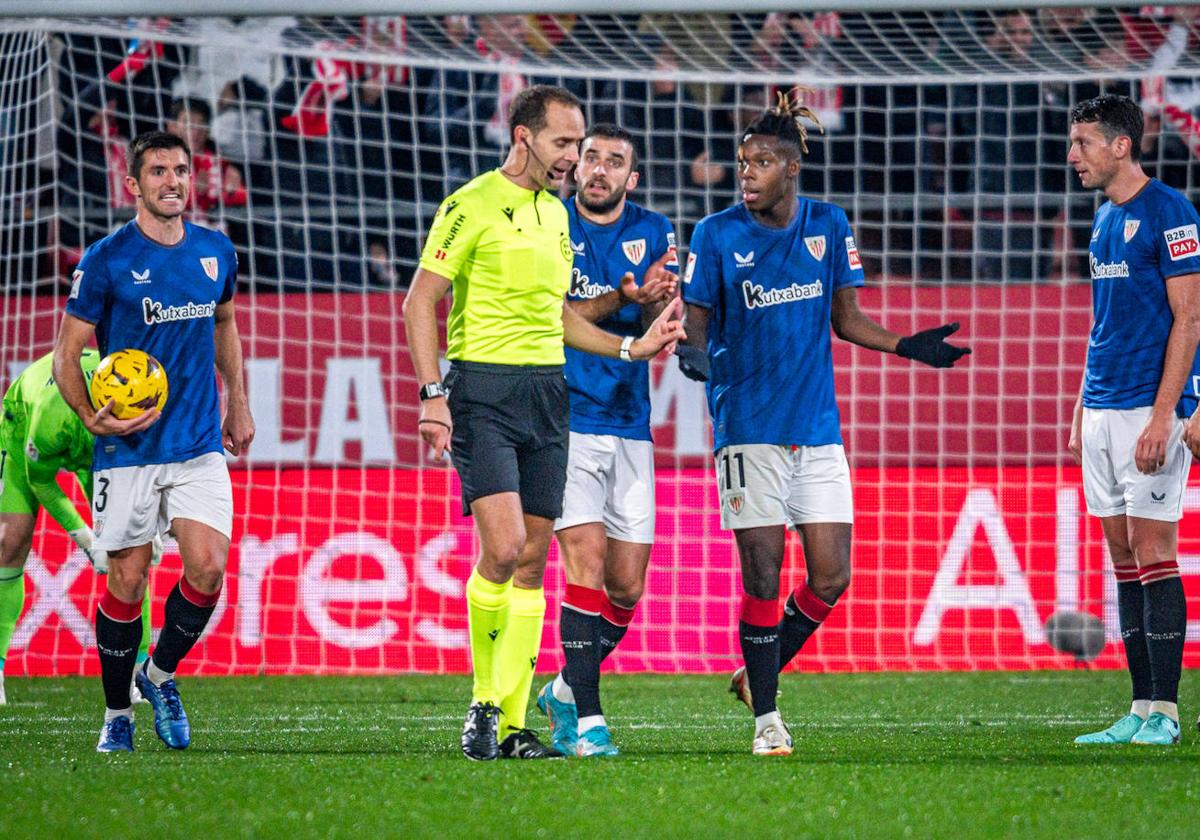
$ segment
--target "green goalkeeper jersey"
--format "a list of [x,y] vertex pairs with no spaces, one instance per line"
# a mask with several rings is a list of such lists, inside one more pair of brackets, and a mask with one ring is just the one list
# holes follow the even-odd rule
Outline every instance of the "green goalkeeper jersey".
[[[0,512],[36,513],[36,505],[42,506],[68,532],[84,527],[85,522],[57,482],[59,470],[75,473],[90,499],[93,438],[78,416],[64,401],[53,377],[53,355],[47,354],[34,362],[12,383],[3,399],[3,411],[0,422]],[[80,359],[85,378],[90,379],[100,360],[98,350],[86,350]]]

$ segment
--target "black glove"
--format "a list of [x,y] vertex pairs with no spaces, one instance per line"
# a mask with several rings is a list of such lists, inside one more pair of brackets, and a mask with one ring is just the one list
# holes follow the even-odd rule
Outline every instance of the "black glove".
[[709,377],[709,359],[706,351],[700,348],[682,343],[676,346],[676,354],[679,360],[680,371],[688,378],[697,381],[706,382]]
[[957,322],[921,331],[899,340],[896,350],[898,356],[918,361],[937,368],[950,368],[960,358],[971,353],[970,348],[956,346],[946,343],[944,339],[959,329],[959,324]]

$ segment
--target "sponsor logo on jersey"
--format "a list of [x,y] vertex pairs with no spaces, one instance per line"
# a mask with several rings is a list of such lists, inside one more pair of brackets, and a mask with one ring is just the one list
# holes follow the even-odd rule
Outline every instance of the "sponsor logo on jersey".
[[574,257],[571,239],[565,234],[560,235],[560,252],[563,258],[567,262],[572,262]]
[[588,275],[582,274],[577,266],[572,271],[572,277],[568,295],[573,298],[588,299],[594,299],[612,290],[611,286],[604,284],[592,283]]
[[646,241],[643,237],[635,240],[623,241],[621,244],[623,252],[630,263],[635,265],[640,264],[645,255],[646,249]]
[[150,282],[150,270],[147,268],[140,273],[136,271],[131,270],[131,274],[133,279],[134,284],[144,284]]
[[687,284],[691,282],[695,265],[697,260],[697,256],[695,252],[689,252],[684,274],[683,282]]
[[585,243],[581,242],[577,243],[571,240],[570,245],[572,252],[576,255],[583,255],[585,252]]
[[1134,219],[1127,219],[1124,224],[1124,240],[1127,244],[1135,236],[1140,224],[1140,220]]
[[822,297],[823,291],[823,285],[820,279],[808,284],[793,283],[789,286],[781,288],[766,290],[760,285],[755,284],[748,280],[741,283],[745,303],[748,309],[761,308]]
[[164,306],[161,302],[155,301],[148,297],[144,297],[142,302],[144,322],[148,325],[152,325],[176,321],[209,318],[214,315],[216,306],[215,302],[200,304],[190,302],[182,306]]
[[845,243],[847,254],[848,265],[851,270],[862,270],[862,265],[856,245],[855,240],[853,236],[846,236]]
[[677,248],[675,235],[673,231],[668,231],[666,235],[667,245],[667,249],[670,254],[665,264],[670,265],[678,266]]
[[207,276],[214,282],[218,281],[219,271],[219,262],[217,257],[204,257],[200,259],[201,264],[204,269]]
[[1119,263],[1100,263],[1094,254],[1089,254],[1091,279],[1125,278],[1130,276],[1128,264],[1123,260]]
[[503,214],[507,217],[510,223],[514,223],[514,209],[510,207],[506,207],[502,209]]
[[1197,225],[1193,224],[1174,228],[1164,232],[1164,237],[1168,246],[1171,260],[1176,261],[1200,254],[1200,239],[1197,232]]
[[822,235],[817,236],[805,237],[804,241],[807,248],[812,257],[818,261],[822,260],[826,249],[826,237]]
[[465,215],[460,212],[455,218],[440,245],[441,250],[447,251],[461,229],[465,219]]
[[69,299],[77,299],[80,292],[81,283],[84,277],[84,272],[77,269],[73,271],[72,278],[72,285],[69,296]]
[[1093,230],[1093,232],[1091,237],[1091,241],[1095,242],[1099,239],[1101,232],[1098,227]]
[[435,259],[440,260],[445,260],[448,256],[446,251],[441,249],[437,249],[434,255]]
[[745,255],[735,252],[733,254],[737,268],[746,268],[754,266],[754,260],[755,252],[751,251]]

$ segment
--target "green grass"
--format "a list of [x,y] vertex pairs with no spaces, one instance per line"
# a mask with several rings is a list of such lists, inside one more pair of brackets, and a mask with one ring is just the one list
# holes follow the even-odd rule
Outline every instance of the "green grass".
[[606,712],[623,755],[614,760],[471,763],[456,746],[469,685],[462,677],[184,679],[180,685],[193,725],[193,745],[184,753],[170,752],[155,738],[149,707],[138,707],[137,753],[109,756],[93,752],[101,715],[99,679],[8,679],[9,706],[0,707],[0,778],[4,785],[0,837],[261,837],[689,837],[1055,837],[1195,837],[1200,830],[1200,740],[1188,707],[1181,748],[1075,748],[1072,736],[1108,724],[1122,709],[1128,681],[1123,673],[1055,672],[1050,673],[787,675],[779,705],[796,738],[796,752],[788,758],[755,758],[749,754],[752,725],[748,712],[727,694],[723,677],[605,677]]

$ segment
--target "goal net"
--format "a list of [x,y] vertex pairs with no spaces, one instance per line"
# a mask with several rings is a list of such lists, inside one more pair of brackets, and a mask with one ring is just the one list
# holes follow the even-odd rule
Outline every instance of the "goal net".
[[[1200,35],[1187,6],[978,11],[676,15],[517,15],[363,18],[46,19],[0,21],[0,224],[4,293],[0,322],[2,383],[50,348],[81,249],[131,218],[135,208],[122,180],[127,139],[150,128],[183,132],[195,150],[192,219],[225,230],[239,249],[238,319],[258,436],[248,457],[233,459],[236,523],[222,604],[189,667],[202,673],[464,671],[469,667],[463,587],[477,548],[451,472],[418,446],[416,391],[400,311],[432,213],[450,189],[503,160],[507,135],[501,114],[514,94],[532,82],[559,82],[582,96],[589,121],[617,121],[639,138],[642,180],[632,197],[671,218],[684,248],[697,220],[734,202],[735,133],[779,92],[801,84],[825,131],[812,133],[800,178],[803,194],[839,203],[851,217],[868,278],[863,309],[900,334],[956,320],[974,355],[953,371],[935,371],[835,342],[836,378],[855,491],[854,577],[848,593],[796,662],[804,670],[1070,667],[1071,661],[1047,647],[1043,624],[1055,610],[1080,609],[1104,618],[1110,642],[1098,662],[1119,664],[1114,591],[1098,526],[1085,515],[1080,476],[1064,449],[1091,321],[1086,246],[1097,195],[1081,189],[1064,162],[1070,105],[1105,90],[1135,95],[1148,114],[1144,164],[1169,184],[1200,198]],[[673,360],[653,366],[658,528],[645,598],[611,665],[619,670],[716,671],[736,666],[739,575],[731,535],[719,529],[704,389],[681,377]],[[26,567],[29,593],[6,672],[72,674],[95,670],[91,618],[102,583],[52,523],[41,523]],[[1181,560],[1194,614],[1199,615],[1200,532],[1190,514],[1181,525]],[[556,668],[561,567],[552,549],[542,668]],[[156,624],[180,563],[171,550],[151,580]],[[790,537],[783,591],[803,581],[802,551]]]

